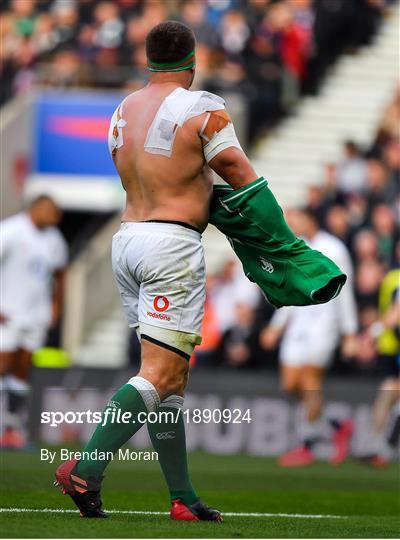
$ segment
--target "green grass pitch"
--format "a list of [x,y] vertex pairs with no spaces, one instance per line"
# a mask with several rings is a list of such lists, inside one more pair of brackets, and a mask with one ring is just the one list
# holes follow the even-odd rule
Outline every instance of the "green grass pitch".
[[[113,462],[108,469],[103,491],[104,506],[112,512],[108,520],[81,519],[77,513],[41,512],[0,512],[0,537],[60,538],[64,537],[131,538],[219,538],[262,537],[283,538],[296,537],[395,538],[400,536],[400,512],[399,469],[397,465],[381,470],[372,470],[354,461],[348,461],[338,468],[322,462],[302,469],[281,469],[272,459],[244,456],[216,456],[197,453],[190,456],[193,482],[204,500],[224,512],[233,513],[243,512],[277,514],[291,514],[287,516],[226,516],[223,524],[171,522],[167,515],[113,514],[111,509],[164,512],[169,510],[169,502],[164,483],[157,462]],[[41,461],[38,450],[30,453],[0,452],[0,507],[32,509],[74,509],[72,501],[52,486],[55,466]],[[309,515],[334,515],[339,517],[313,518]],[[305,514],[297,518],[292,514]]]

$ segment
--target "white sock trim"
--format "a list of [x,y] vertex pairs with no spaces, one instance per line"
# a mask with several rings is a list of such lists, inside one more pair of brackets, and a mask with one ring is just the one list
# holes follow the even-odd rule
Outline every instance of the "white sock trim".
[[169,407],[179,409],[183,409],[184,399],[182,396],[174,395],[170,395],[161,402],[160,407]]
[[6,375],[3,379],[3,389],[6,390],[24,395],[28,395],[30,390],[30,384],[26,381],[22,380],[13,375]]
[[321,431],[321,424],[320,419],[317,420],[312,422],[308,421],[304,421],[302,428],[302,435],[304,439],[313,439],[320,435]]
[[157,391],[153,384],[147,380],[142,377],[137,376],[132,378],[126,383],[133,386],[140,394],[145,404],[148,411],[150,412],[155,411],[159,407],[160,403],[160,399]]

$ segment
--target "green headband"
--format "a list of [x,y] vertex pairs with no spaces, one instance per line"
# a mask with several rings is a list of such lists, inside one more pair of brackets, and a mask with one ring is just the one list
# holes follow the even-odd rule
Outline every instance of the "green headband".
[[177,72],[193,68],[195,65],[195,51],[193,50],[186,56],[182,60],[175,62],[167,62],[157,63],[152,61],[148,58],[148,70],[154,72]]

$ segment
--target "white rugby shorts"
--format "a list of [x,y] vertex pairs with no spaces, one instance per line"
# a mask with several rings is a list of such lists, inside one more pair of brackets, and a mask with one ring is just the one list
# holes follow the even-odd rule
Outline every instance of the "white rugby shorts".
[[117,285],[128,322],[130,328],[136,328],[139,336],[171,349],[185,357],[189,358],[195,344],[201,343],[201,328],[204,311],[205,293],[205,268],[204,255],[200,232],[182,225],[168,222],[126,222],[121,224],[120,230],[114,235],[112,245],[112,266]]
[[280,349],[279,356],[280,363],[288,366],[299,367],[306,365],[327,368],[332,360],[336,345],[330,341],[324,340],[324,336],[321,336],[320,339],[315,339],[310,342],[306,340],[287,339],[283,338]]

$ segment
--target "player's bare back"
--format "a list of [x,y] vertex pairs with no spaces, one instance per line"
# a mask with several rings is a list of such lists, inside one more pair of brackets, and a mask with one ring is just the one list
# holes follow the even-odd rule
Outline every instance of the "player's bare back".
[[182,127],[177,128],[171,157],[149,153],[144,147],[148,131],[164,99],[180,86],[177,83],[153,83],[127,97],[123,104],[122,118],[126,123],[123,128],[123,144],[114,154],[114,160],[126,193],[126,207],[122,216],[122,221],[168,220],[185,222],[203,231],[207,224],[209,203],[212,192],[212,175],[210,169],[205,166],[201,140],[198,134],[197,124],[200,122],[198,117],[187,121]]

